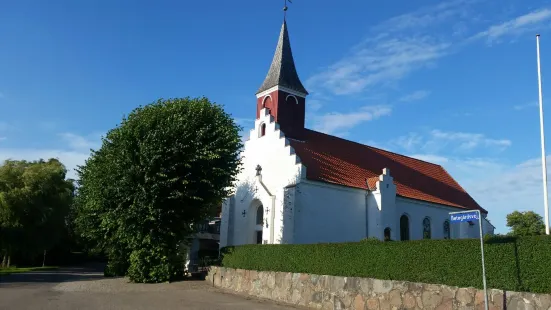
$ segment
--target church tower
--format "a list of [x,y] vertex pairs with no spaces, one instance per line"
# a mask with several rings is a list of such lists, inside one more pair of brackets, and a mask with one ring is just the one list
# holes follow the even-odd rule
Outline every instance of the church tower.
[[256,118],[259,118],[261,109],[266,108],[273,117],[287,137],[300,140],[305,127],[305,98],[309,94],[301,82],[297,73],[292,53],[286,21],[284,19],[276,49],[269,71],[262,85],[257,92],[257,111]]

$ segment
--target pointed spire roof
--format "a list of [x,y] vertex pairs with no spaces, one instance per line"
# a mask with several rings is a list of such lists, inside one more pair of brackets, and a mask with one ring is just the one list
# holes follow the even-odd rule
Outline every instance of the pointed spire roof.
[[276,86],[282,86],[303,94],[307,95],[308,93],[299,79],[296,69],[293,57],[288,33],[286,21],[284,20],[281,30],[277,46],[270,69],[262,85],[258,91],[257,94]]

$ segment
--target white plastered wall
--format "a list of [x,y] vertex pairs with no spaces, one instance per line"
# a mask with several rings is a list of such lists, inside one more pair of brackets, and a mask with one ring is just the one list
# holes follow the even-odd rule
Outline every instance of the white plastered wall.
[[[295,208],[283,208],[293,202],[289,194],[293,189],[285,188],[298,183],[305,175],[305,168],[291,146],[289,141],[266,109],[261,109],[259,118],[255,122],[255,127],[250,132],[250,138],[245,142],[244,149],[241,155],[243,169],[238,175],[233,198],[233,205],[229,203],[229,199],[222,205],[221,247],[228,245],[237,245],[255,243],[256,206],[262,204],[264,211],[263,239],[267,243],[292,243],[292,231],[289,219],[295,213],[287,211]],[[265,134],[261,137],[261,127],[265,123]],[[261,167],[260,175],[257,176],[257,166]],[[285,217],[283,212],[287,212]],[[287,223],[288,227],[283,226]]]

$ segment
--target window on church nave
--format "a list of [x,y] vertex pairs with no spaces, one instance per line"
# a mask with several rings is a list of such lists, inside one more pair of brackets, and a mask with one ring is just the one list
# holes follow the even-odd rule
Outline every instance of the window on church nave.
[[427,216],[423,221],[423,239],[431,239],[431,225],[430,220]]
[[264,123],[263,122],[260,126],[260,128],[259,137],[263,137],[265,135],[266,129],[266,124]]
[[449,221],[445,220],[447,221],[444,221],[443,227],[444,233],[444,239],[450,239],[450,225]]
[[409,240],[409,220],[408,216],[404,214],[400,218],[400,240],[405,241]]

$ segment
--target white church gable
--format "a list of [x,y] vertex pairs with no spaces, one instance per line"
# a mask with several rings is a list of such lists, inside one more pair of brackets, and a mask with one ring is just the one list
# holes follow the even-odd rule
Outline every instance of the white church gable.
[[[258,231],[262,231],[262,241],[266,243],[284,243],[284,203],[290,204],[292,199],[287,187],[295,185],[305,174],[305,169],[285,136],[266,109],[262,109],[260,118],[255,121],[255,127],[250,132],[250,137],[245,143],[242,155],[242,170],[239,174],[236,183],[234,196],[226,200],[222,209],[222,218],[221,231],[227,231],[233,238],[222,240],[221,243],[231,243],[232,245],[257,243]],[[263,219],[257,221],[258,209],[261,205],[263,210]]]

